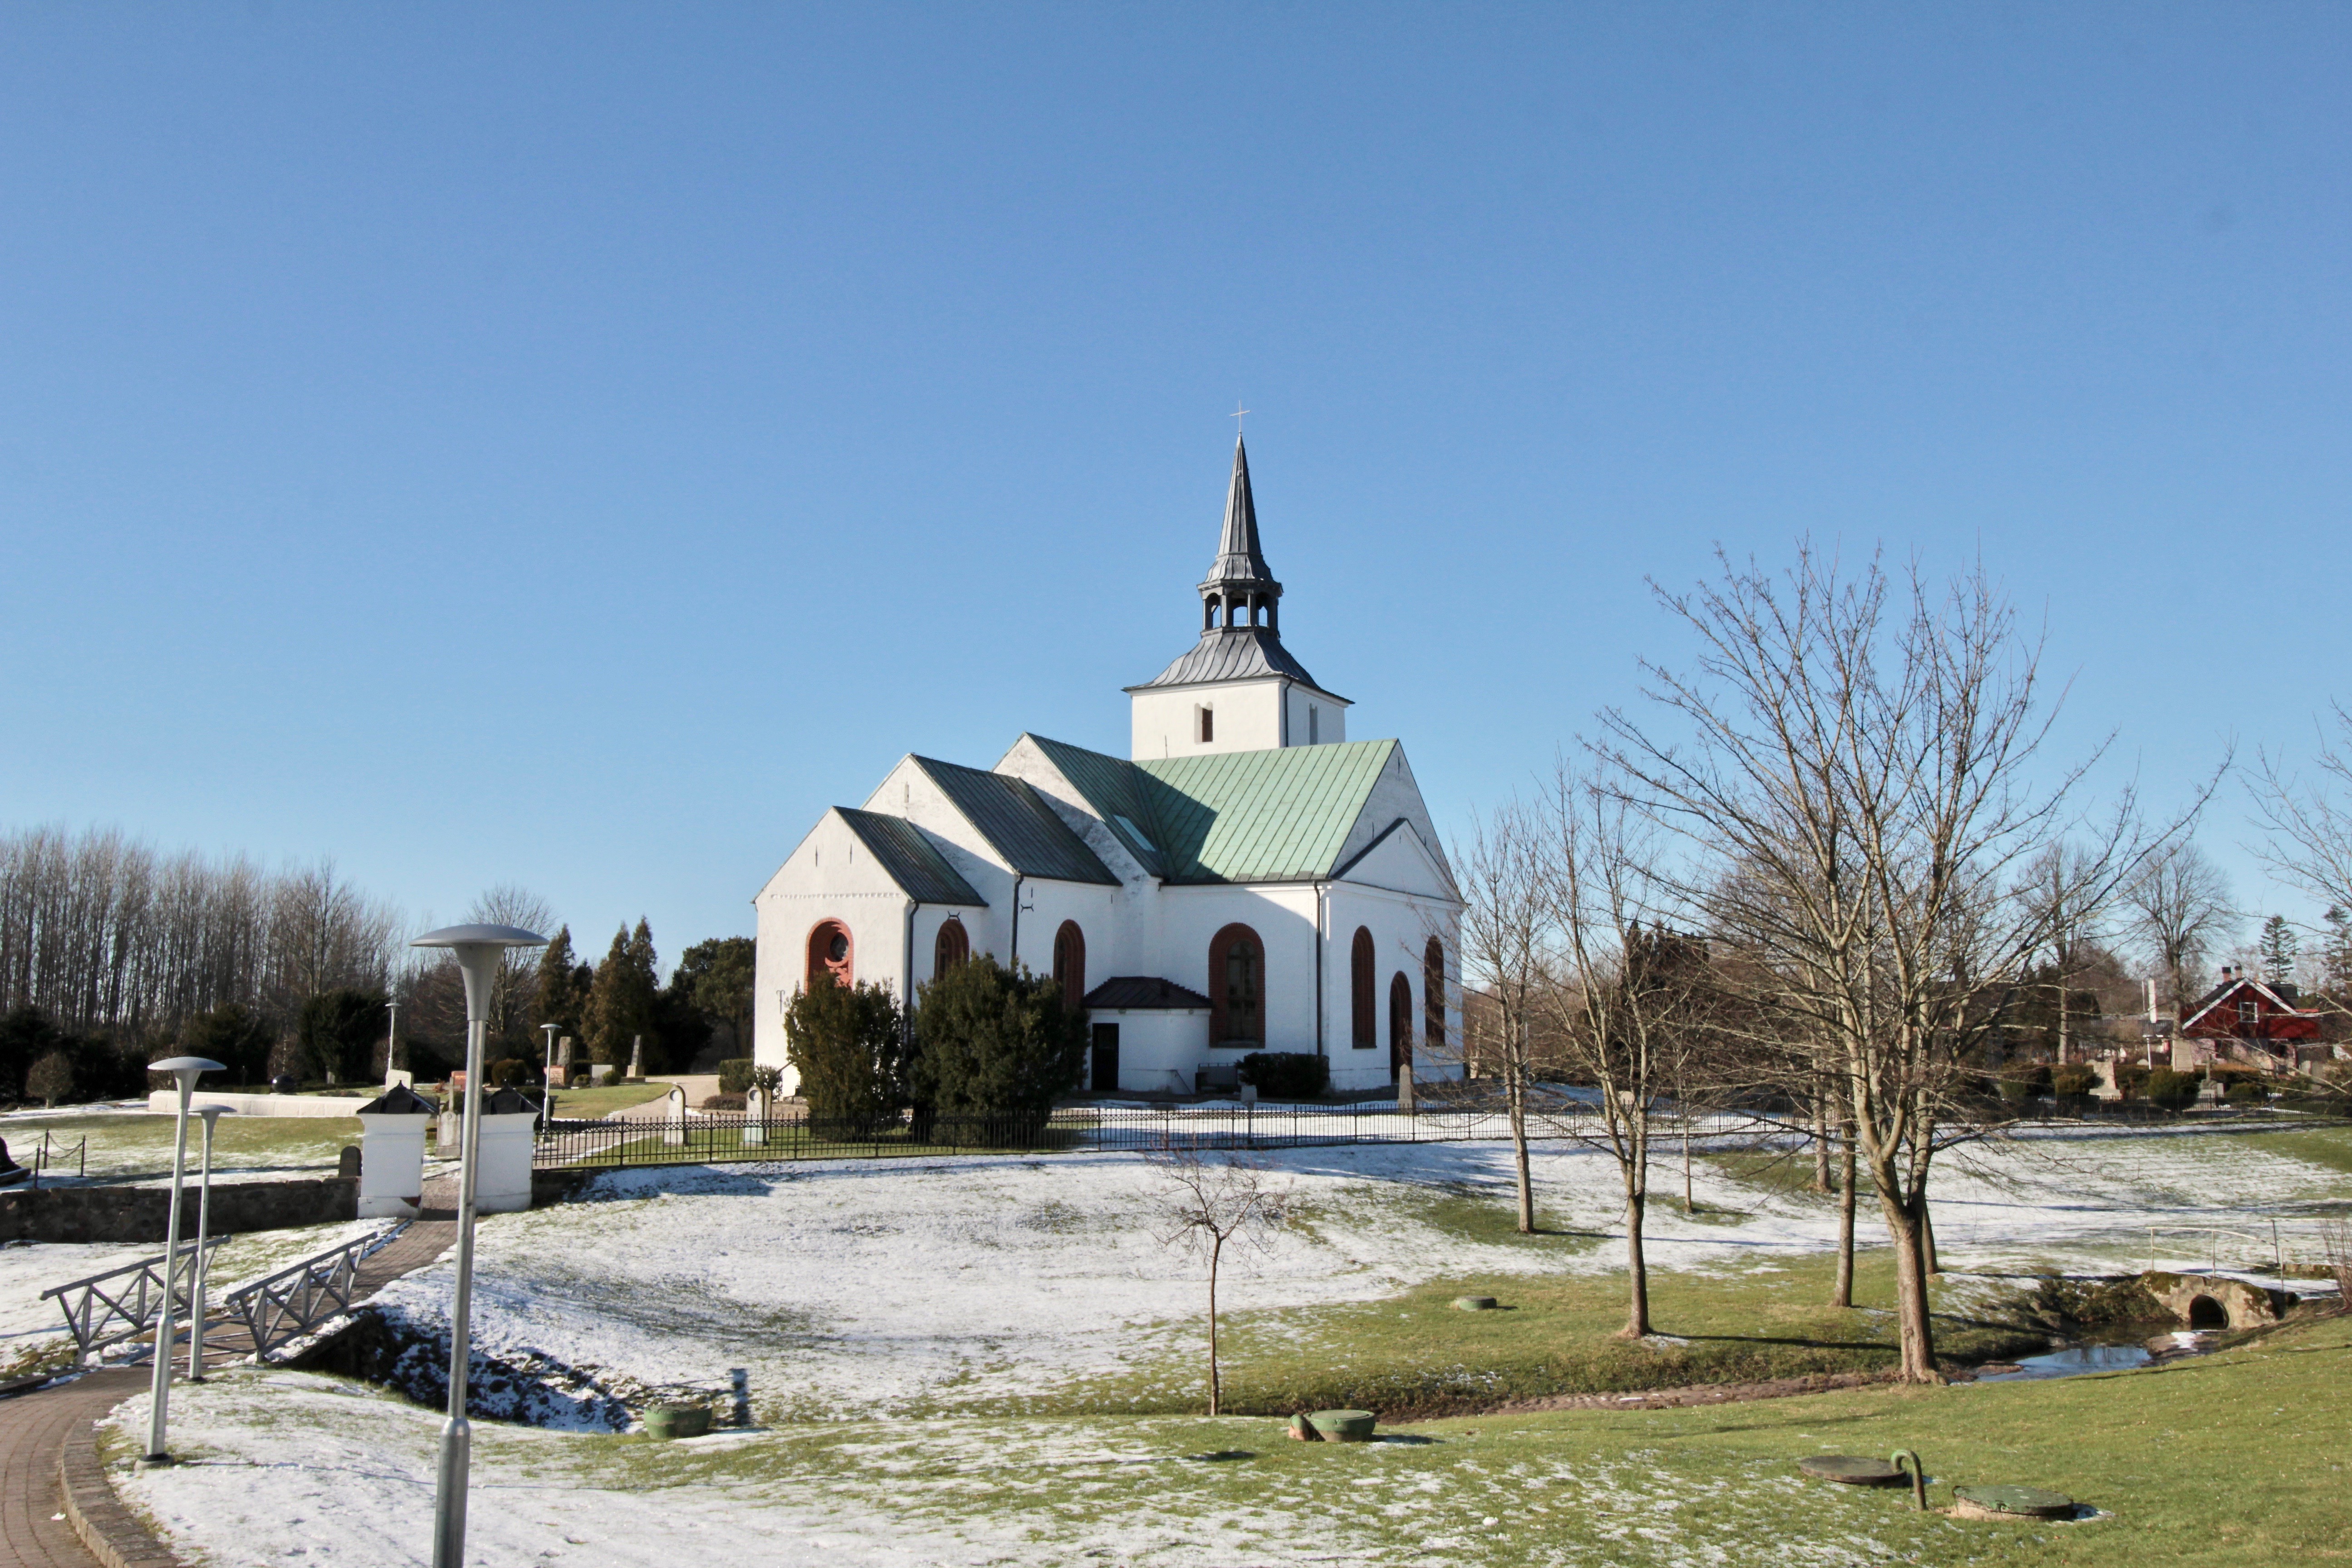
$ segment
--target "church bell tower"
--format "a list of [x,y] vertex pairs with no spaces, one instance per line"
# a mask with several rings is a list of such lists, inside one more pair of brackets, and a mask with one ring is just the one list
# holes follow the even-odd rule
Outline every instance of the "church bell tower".
[[1202,607],[1200,640],[1150,682],[1126,689],[1131,699],[1131,756],[1137,760],[1332,742],[1344,740],[1346,700],[1322,689],[1279,641],[1279,603],[1283,592],[1261,550],[1245,445],[1238,435],[1217,554],[1198,590]]

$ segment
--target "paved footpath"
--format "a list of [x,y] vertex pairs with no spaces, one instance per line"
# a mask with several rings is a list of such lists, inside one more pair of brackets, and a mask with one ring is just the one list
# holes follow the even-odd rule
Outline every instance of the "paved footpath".
[[[52,1388],[0,1400],[0,1568],[178,1568],[178,1563],[118,1500],[95,1455],[94,1426],[119,1404],[151,1386],[150,1367],[104,1368]],[[426,1209],[397,1238],[362,1261],[353,1292],[354,1302],[364,1300],[402,1276],[435,1262],[456,1242],[454,1183],[428,1184]],[[240,1350],[227,1325],[207,1331],[207,1368],[241,1359],[251,1351],[249,1339]],[[85,1544],[68,1514],[66,1493],[68,1487],[99,1550]]]

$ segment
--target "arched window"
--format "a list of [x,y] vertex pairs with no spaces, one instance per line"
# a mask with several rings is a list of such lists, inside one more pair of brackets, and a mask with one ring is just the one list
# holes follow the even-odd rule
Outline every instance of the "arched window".
[[1393,975],[1390,989],[1389,1016],[1391,1070],[1391,1080],[1396,1081],[1411,1069],[1412,1055],[1411,984],[1405,973],[1400,971]]
[[827,920],[818,923],[811,931],[807,946],[806,984],[814,986],[821,974],[844,986],[852,985],[854,973],[852,940],[846,925],[837,920]]
[[935,942],[934,980],[942,977],[951,969],[966,962],[970,954],[969,935],[960,919],[951,916],[940,927]]
[[1063,990],[1066,1005],[1072,1009],[1081,1008],[1086,992],[1086,949],[1082,931],[1075,921],[1064,921],[1055,934],[1053,953],[1053,975]]
[[1256,933],[1246,925],[1234,924],[1222,929],[1210,945],[1208,990],[1213,1003],[1212,1034],[1214,1044],[1262,1046],[1265,1041],[1265,949]]
[[1204,604],[1204,632],[1216,629],[1220,607],[1220,601],[1217,595],[1213,595],[1206,597]]
[[1351,959],[1351,1045],[1358,1049],[1372,1049],[1377,1042],[1376,988],[1376,954],[1373,938],[1367,928],[1359,928],[1353,939]]
[[1445,1044],[1446,1029],[1444,953],[1441,942],[1433,936],[1426,943],[1423,965],[1423,1039],[1432,1050],[1441,1050]]

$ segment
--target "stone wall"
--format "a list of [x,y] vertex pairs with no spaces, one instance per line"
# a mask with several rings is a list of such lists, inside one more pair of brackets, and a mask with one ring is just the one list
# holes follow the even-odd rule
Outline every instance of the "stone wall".
[[[54,1243],[162,1244],[166,1240],[171,1194],[164,1187],[88,1186],[0,1191],[0,1242],[22,1240]],[[211,1230],[216,1236],[352,1220],[356,1215],[357,1180],[335,1177],[262,1182],[215,1183],[212,1192]],[[183,1237],[193,1238],[197,1220],[199,1194],[192,1183],[184,1192]]]

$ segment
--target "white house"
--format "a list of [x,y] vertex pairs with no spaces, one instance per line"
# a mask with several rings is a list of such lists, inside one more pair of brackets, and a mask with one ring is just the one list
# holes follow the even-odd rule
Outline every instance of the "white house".
[[885,984],[905,999],[943,969],[978,952],[1055,975],[1087,1011],[1093,1044],[1087,1089],[1183,1091],[1232,1083],[1231,1067],[1254,1049],[1326,1055],[1335,1090],[1379,1089],[1409,1065],[1417,1082],[1459,1076],[1458,890],[1400,742],[1347,740],[1348,700],[1323,689],[1279,640],[1279,584],[1261,554],[1245,451],[1237,442],[1219,553],[1199,592],[1203,606],[1199,641],[1153,680],[1131,688],[1131,752],[1126,759],[1026,733],[988,771],[908,754],[858,806],[828,810],[757,895],[756,1059],[786,1070],[782,1015],[795,991],[821,973]]

